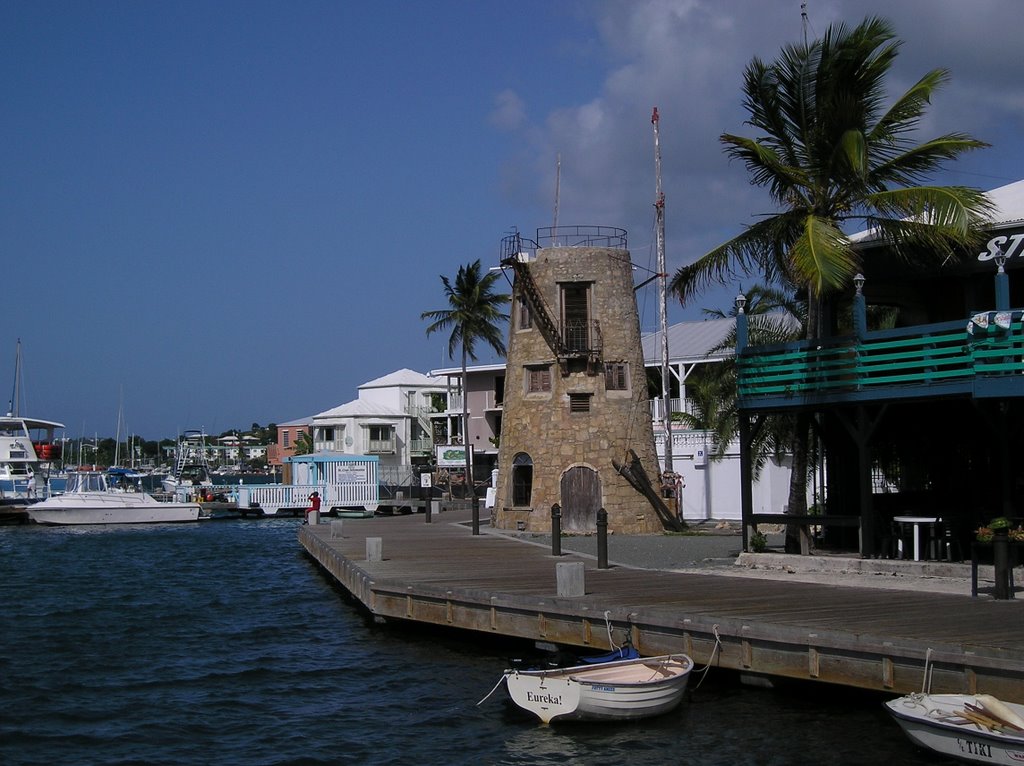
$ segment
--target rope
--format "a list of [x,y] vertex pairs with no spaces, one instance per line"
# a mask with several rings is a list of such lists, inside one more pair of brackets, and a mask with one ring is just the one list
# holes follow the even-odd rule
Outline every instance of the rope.
[[476,702],[476,706],[480,706],[490,698],[506,679],[506,674],[503,674],[502,676],[488,694],[477,703]]
[[616,651],[622,648],[613,641],[612,630],[610,620],[610,611],[605,610],[604,615],[609,644],[611,650]]
[[930,693],[931,689],[932,672],[933,668],[931,664],[932,649],[928,648],[926,652],[924,671],[922,681],[922,687],[921,694]]
[[696,691],[703,682],[706,677],[714,659],[722,644],[718,628],[718,624],[714,624],[712,627],[715,638],[715,643],[712,652],[706,665],[701,670],[692,671],[702,675],[693,690]]

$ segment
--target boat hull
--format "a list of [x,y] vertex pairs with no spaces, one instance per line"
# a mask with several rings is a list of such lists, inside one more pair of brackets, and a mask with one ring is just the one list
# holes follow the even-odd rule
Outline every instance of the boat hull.
[[[973,704],[975,695],[945,694],[926,695],[913,694],[885,702],[887,709],[908,737],[916,744],[928,750],[971,763],[1001,764],[1008,766],[1024,764],[1024,733],[1013,735],[989,731],[969,722],[955,723],[958,711],[963,709],[965,704]],[[1019,714],[1024,712],[1024,706],[1010,705]]]
[[195,522],[204,517],[201,506],[195,503],[160,503],[145,495],[138,495],[136,499],[128,495],[123,497],[112,493],[97,493],[97,497],[81,497],[60,496],[28,507],[26,512],[35,523],[47,525],[91,525]]
[[543,722],[571,720],[594,721],[622,721],[648,718],[669,712],[677,707],[682,700],[693,664],[687,655],[668,655],[659,657],[637,659],[551,670],[509,670],[505,674],[509,695],[518,706],[534,714]]

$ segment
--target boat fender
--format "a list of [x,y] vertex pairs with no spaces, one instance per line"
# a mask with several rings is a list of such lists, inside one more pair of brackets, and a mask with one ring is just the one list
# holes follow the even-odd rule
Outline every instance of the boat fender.
[[981,695],[976,695],[976,702],[987,711],[1015,727],[1024,731],[1024,719],[999,700],[991,695],[983,694]]

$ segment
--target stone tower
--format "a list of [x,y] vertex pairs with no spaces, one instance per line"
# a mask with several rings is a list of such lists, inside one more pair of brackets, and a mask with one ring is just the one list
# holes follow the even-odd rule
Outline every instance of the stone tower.
[[499,471],[491,523],[498,528],[550,532],[552,504],[560,504],[562,531],[594,532],[600,507],[608,512],[608,529],[617,533],[653,533],[666,528],[665,513],[621,475],[614,464],[629,463],[631,449],[639,459],[644,480],[657,487],[657,462],[633,280],[633,270],[624,230],[610,227],[564,227],[540,230],[536,244],[515,235],[503,241],[503,264],[515,271],[500,441]]

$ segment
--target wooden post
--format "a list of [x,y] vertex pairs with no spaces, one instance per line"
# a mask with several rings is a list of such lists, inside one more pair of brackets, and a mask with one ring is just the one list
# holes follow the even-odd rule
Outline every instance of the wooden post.
[[551,509],[551,543],[553,556],[561,556],[561,511],[559,503],[554,503]]
[[597,511],[597,547],[598,569],[608,569],[608,548],[607,537],[608,517],[606,509],[602,507]]
[[378,537],[368,537],[366,540],[366,560],[369,562],[379,562],[383,560],[382,547],[382,538]]
[[562,597],[580,597],[585,595],[585,566],[583,562],[557,562],[556,567],[556,574],[557,596]]

